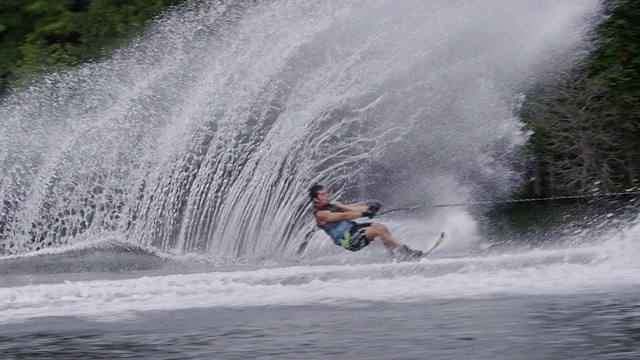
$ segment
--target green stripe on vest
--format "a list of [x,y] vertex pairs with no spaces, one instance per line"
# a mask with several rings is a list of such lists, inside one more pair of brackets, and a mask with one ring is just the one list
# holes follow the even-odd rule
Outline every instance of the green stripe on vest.
[[349,231],[347,230],[341,238],[340,241],[340,245],[344,247],[349,247],[351,244],[351,235]]

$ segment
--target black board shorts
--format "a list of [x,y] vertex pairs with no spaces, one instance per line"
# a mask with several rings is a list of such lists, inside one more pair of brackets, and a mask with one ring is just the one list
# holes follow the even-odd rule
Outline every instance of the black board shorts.
[[367,222],[365,223],[357,223],[353,225],[350,229],[345,232],[340,240],[340,244],[339,245],[350,251],[358,251],[367,246],[373,239],[366,237],[364,233],[365,229],[371,225],[371,222]]

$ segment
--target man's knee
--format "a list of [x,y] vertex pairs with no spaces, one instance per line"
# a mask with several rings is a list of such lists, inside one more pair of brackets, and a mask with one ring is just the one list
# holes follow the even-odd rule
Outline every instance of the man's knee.
[[388,228],[384,225],[380,223],[375,222],[370,226],[378,233],[386,233],[388,232]]

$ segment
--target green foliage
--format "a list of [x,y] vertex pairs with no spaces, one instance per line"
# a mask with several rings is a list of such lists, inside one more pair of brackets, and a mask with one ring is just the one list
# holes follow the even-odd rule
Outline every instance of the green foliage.
[[533,132],[528,148],[534,159],[534,181],[530,189],[538,196],[551,196],[559,194],[574,194],[596,189],[610,191],[628,187],[637,179],[640,166],[640,26],[640,2],[636,0],[609,1],[611,11],[607,20],[598,28],[594,50],[585,66],[552,83],[542,84],[531,92],[521,114],[524,121]]
[[0,6],[0,93],[4,92],[8,86],[18,85],[43,72],[57,71],[76,64],[103,57],[133,37],[139,35],[147,21],[167,7],[178,3],[181,0],[3,0]]
[[640,162],[640,28],[640,2],[629,0],[620,3],[611,15],[609,21],[600,28],[600,37],[597,48],[586,71],[604,90],[602,95],[607,101],[607,120],[611,122],[613,127],[617,128],[624,139],[623,149],[628,155],[633,176],[635,176]]

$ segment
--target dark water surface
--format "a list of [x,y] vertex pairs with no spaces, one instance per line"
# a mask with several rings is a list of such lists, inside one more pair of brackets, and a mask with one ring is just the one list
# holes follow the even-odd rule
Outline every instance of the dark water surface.
[[132,320],[117,322],[97,322],[68,317],[38,319],[23,323],[0,326],[0,351],[3,359],[313,359],[317,358],[344,359],[634,359],[640,358],[640,293],[629,291],[628,293],[557,296],[508,297],[491,299],[433,300],[422,303],[361,303],[350,306],[317,305],[313,306],[272,306],[245,308],[216,308],[145,313]]

